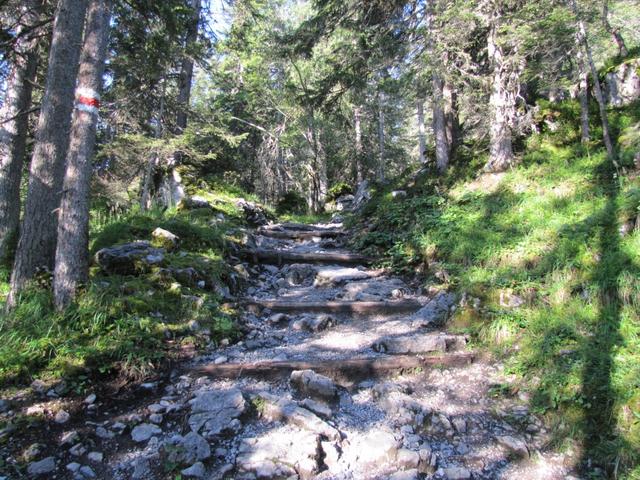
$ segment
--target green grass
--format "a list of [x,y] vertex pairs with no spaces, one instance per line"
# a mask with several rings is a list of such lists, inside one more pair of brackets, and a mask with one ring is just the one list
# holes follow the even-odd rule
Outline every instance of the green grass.
[[[90,250],[93,255],[100,248],[137,240],[149,240],[151,232],[157,227],[165,228],[180,237],[179,251],[166,254],[162,264],[136,276],[105,275],[97,266],[91,266],[91,278],[75,304],[61,314],[54,310],[50,290],[50,278],[43,276],[22,295],[18,307],[10,315],[0,314],[0,385],[21,384],[37,377],[81,376],[111,373],[142,379],[169,358],[179,356],[182,345],[204,346],[207,342],[236,337],[235,312],[220,310],[220,296],[212,286],[227,283],[229,270],[222,258],[228,241],[224,233],[231,227],[242,224],[241,213],[235,205],[236,192],[220,190],[203,195],[215,206],[215,210],[130,212],[112,217],[92,211]],[[203,289],[174,271],[191,266],[207,284]],[[0,310],[8,289],[8,273],[7,269],[0,271]],[[215,217],[224,212],[225,221]],[[190,328],[196,321],[200,329]]]
[[[383,263],[405,273],[421,272],[431,281],[482,300],[478,312],[469,307],[459,309],[451,322],[452,328],[472,333],[477,346],[493,350],[522,381],[522,388],[531,392],[531,407],[544,416],[553,428],[556,447],[572,440],[582,444],[584,462],[590,459],[611,474],[617,468],[618,478],[640,479],[640,270],[640,229],[621,237],[618,227],[638,215],[640,179],[633,175],[618,177],[596,141],[584,148],[579,142],[575,104],[567,103],[554,108],[559,129],[530,137],[523,151],[521,165],[501,175],[472,177],[454,169],[446,179],[420,178],[402,200],[391,199],[390,190],[407,185],[392,185],[378,190],[362,216],[362,231],[353,244],[367,253],[384,258]],[[640,120],[638,105],[610,112],[615,131],[621,134]],[[515,294],[526,301],[520,308],[503,307],[499,299]]]

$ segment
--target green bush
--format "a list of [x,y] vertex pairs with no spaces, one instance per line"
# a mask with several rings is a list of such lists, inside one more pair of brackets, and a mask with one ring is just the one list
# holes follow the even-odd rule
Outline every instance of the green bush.
[[340,196],[349,194],[353,194],[354,192],[353,188],[347,183],[342,182],[334,185],[328,190],[327,197],[327,201],[333,201],[340,197]]
[[284,194],[282,198],[277,203],[276,208],[276,212],[278,215],[289,214],[305,214],[308,210],[305,198],[299,193],[293,190]]

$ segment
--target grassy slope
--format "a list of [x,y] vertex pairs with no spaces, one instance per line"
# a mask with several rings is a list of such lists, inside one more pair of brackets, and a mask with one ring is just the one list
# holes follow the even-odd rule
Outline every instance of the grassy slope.
[[[181,347],[189,345],[201,346],[208,342],[210,338],[189,329],[189,322],[196,321],[201,329],[210,329],[212,341],[236,335],[233,318],[235,312],[223,311],[219,308],[220,298],[212,288],[202,289],[157,268],[137,276],[104,275],[94,265],[89,284],[77,303],[64,313],[55,313],[48,288],[49,278],[39,279],[41,285],[27,292],[17,310],[9,316],[0,314],[0,385],[20,383],[38,377],[72,375],[81,382],[88,372],[115,372],[135,377],[142,377],[151,372],[162,360],[179,355]],[[150,238],[151,231],[159,226],[179,235],[181,242],[178,252],[167,254],[161,267],[185,268],[192,267],[205,277],[223,285],[227,277],[228,268],[222,258],[227,240],[224,233],[230,228],[241,223],[241,213],[235,205],[235,200],[242,192],[218,189],[213,193],[198,192],[213,204],[217,210],[174,211],[124,214],[107,218],[95,211],[92,221],[90,250],[92,254],[102,247]],[[8,288],[8,274],[6,270],[0,273],[0,310]],[[224,213],[225,221],[215,223],[214,218],[219,213]]]
[[[378,191],[359,221],[366,226],[354,244],[369,253],[383,253],[388,264],[400,270],[423,272],[450,288],[482,301],[477,309],[470,306],[457,310],[450,327],[471,332],[476,342],[504,358],[512,373],[517,375],[535,410],[545,414],[555,434],[555,447],[569,446],[574,439],[583,450],[583,460],[590,459],[629,478],[640,478],[640,322],[640,225],[630,234],[620,236],[619,226],[639,214],[640,180],[631,176],[618,180],[600,148],[592,146],[590,154],[579,142],[575,104],[564,104],[555,112],[558,130],[529,137],[521,166],[504,174],[461,179],[460,167],[438,183],[428,177],[418,178],[413,188],[404,182]],[[616,132],[629,136],[640,119],[637,106],[611,114]],[[391,188],[407,187],[409,195],[404,200],[391,199]],[[513,293],[526,301],[519,309],[503,306]],[[622,151],[622,156],[628,163],[630,152]]]

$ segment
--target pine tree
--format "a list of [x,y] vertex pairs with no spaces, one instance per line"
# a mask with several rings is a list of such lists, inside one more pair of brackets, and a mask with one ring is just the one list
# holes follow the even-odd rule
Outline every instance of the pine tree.
[[107,51],[110,13],[110,0],[91,0],[88,10],[76,92],[76,102],[72,120],[72,126],[58,224],[58,234],[53,285],[55,305],[60,309],[66,307],[75,296],[78,286],[88,278],[89,191],[91,172],[91,162],[95,143],[100,94],[102,87],[104,64]]
[[60,0],[56,12],[49,58],[45,93],[38,122],[34,150],[31,162],[28,189],[20,235],[11,280],[11,289],[6,303],[9,308],[15,306],[19,293],[40,269],[52,270],[54,262],[57,232],[57,217],[67,151],[75,85],[77,74],[87,0]]
[[28,120],[32,94],[32,87],[35,77],[38,59],[37,52],[37,32],[33,29],[39,20],[41,4],[40,0],[26,0],[19,9],[19,22],[15,31],[16,38],[10,70],[7,80],[4,102],[0,111],[0,262],[7,262],[12,242],[16,241],[20,214],[20,185],[26,148]]

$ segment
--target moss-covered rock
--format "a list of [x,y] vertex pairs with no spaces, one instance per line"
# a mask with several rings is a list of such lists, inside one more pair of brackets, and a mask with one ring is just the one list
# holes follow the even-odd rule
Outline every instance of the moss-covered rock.
[[158,227],[151,234],[152,238],[151,242],[153,246],[159,248],[163,248],[169,251],[175,250],[178,246],[180,240],[178,236],[167,230],[162,228]]

